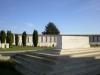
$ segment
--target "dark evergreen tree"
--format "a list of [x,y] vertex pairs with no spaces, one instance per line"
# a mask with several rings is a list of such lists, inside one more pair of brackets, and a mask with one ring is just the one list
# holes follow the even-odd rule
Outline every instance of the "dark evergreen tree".
[[59,35],[60,33],[59,29],[58,29],[54,23],[50,22],[46,25],[48,26],[45,26],[45,31],[41,33],[44,34],[48,34]]
[[18,45],[19,39],[18,34],[15,34],[15,43],[17,47]]
[[0,44],[1,42],[1,30],[0,32]]
[[10,41],[10,31],[7,31],[6,42],[7,43],[11,42]]
[[14,41],[14,36],[12,32],[11,35],[11,40],[12,38],[11,42],[12,46]]
[[6,34],[4,30],[3,29],[0,33],[0,35],[1,43],[5,43],[6,38]]
[[27,34],[25,31],[22,33],[22,42],[23,46],[26,46],[26,42]]
[[14,40],[13,37],[14,39],[13,34],[11,31],[7,31],[6,42],[9,43],[9,47],[12,47],[13,41]]
[[37,47],[38,43],[38,31],[36,30],[34,30],[33,35],[33,41],[34,47]]

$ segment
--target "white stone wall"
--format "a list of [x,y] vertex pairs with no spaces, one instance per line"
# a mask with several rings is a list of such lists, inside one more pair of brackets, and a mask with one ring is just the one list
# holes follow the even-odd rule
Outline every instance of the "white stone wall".
[[26,45],[29,46],[33,46],[33,43],[32,36],[28,35],[30,36],[27,36],[26,43],[27,41]]
[[[63,41],[59,39],[57,42],[57,38],[59,37],[60,38],[62,37],[56,36],[58,35],[39,35],[38,40],[38,46],[49,46],[47,47],[52,46],[54,45],[55,47],[57,43],[60,43],[58,44],[61,45],[60,42],[61,42]],[[96,44],[100,45],[100,35],[99,37],[97,36],[92,35],[94,36],[80,36],[82,37],[89,37],[89,43],[92,45],[96,45]],[[25,45],[29,46],[33,46],[32,34],[28,34],[27,37],[27,41],[26,39],[27,44]],[[22,36],[23,35],[19,34],[19,44],[21,47],[22,43]],[[15,46],[15,41],[14,39],[14,43],[13,43]],[[60,46],[57,45],[59,48]],[[79,36],[75,36],[78,37],[79,37]],[[47,37],[47,42],[46,40]],[[66,36],[67,36],[67,35],[66,34]],[[14,38],[15,39],[15,36]]]
[[1,43],[1,47],[2,49],[5,48],[5,43]]
[[57,39],[58,40],[57,43],[56,47],[59,49],[62,49],[62,36],[58,36]]
[[90,47],[89,42],[89,37],[85,36],[59,36],[57,39],[57,48],[63,49],[67,49],[78,48],[89,48]]
[[9,48],[9,43],[4,44],[6,45],[6,48]]
[[22,44],[22,35],[19,35],[19,43],[18,43],[20,47]]
[[[47,35],[42,36],[44,35],[40,36],[39,35],[38,46],[43,46],[52,47],[53,45],[56,46],[56,42],[53,40],[55,39],[53,38],[57,36],[52,36],[49,35],[45,36]],[[58,38],[55,38],[56,40]]]
[[0,48],[3,48],[1,49],[5,48],[9,48],[9,43],[0,43]]
[[[54,45],[55,47],[56,45],[56,41],[55,40],[57,40],[57,36],[53,35],[39,35],[38,40],[38,46],[46,46],[50,47]],[[26,45],[29,46],[33,46],[33,42],[32,35],[30,33],[28,36],[27,34]],[[18,43],[20,47],[22,44],[22,36],[23,35],[19,34],[19,43]],[[15,41],[14,39],[13,45],[15,45]],[[51,37],[51,41],[50,39]],[[15,37],[14,38],[15,40]],[[55,36],[55,39],[54,38]],[[46,39],[47,39],[47,40],[46,41]]]
[[13,35],[14,39],[13,37],[13,45],[15,45],[15,35]]

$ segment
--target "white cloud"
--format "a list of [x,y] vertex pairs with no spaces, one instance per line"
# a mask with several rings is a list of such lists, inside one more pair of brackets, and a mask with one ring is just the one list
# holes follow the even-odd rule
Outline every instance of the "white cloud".
[[88,2],[83,4],[83,7],[79,8],[81,9],[76,10],[77,13],[89,11],[87,10],[98,10],[96,9],[100,10],[97,8],[100,8],[100,0],[89,0]]
[[34,24],[32,23],[26,23],[25,25],[28,27],[34,27]]

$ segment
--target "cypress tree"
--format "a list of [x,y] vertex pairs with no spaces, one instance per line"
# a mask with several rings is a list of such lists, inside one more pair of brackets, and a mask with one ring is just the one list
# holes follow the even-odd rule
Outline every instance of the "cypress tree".
[[19,40],[18,34],[15,34],[15,42],[16,46],[18,46]]
[[26,46],[26,42],[27,34],[25,31],[22,33],[22,42],[23,46]]
[[38,31],[36,30],[34,30],[33,35],[33,41],[34,47],[37,47],[38,43]]
[[0,44],[1,42],[1,30],[0,32]]
[[11,31],[7,31],[6,42],[9,43],[9,47],[11,47],[13,43],[13,37],[14,39],[13,34]]
[[6,38],[6,34],[4,30],[3,29],[0,33],[0,35],[1,43],[5,43]]
[[12,32],[10,35],[10,41],[11,39],[10,44],[12,47],[13,43],[14,37]]

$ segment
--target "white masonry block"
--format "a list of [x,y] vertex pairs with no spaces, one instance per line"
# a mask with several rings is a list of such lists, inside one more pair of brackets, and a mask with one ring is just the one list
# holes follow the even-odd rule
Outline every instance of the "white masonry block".
[[89,42],[89,37],[87,36],[72,36],[60,35],[62,36],[58,36],[57,39],[57,46],[55,46],[59,49],[70,49],[83,48],[89,48],[90,47]]
[[1,46],[1,48],[5,48],[5,43],[2,43]]
[[7,42],[6,44],[6,48],[9,48],[9,44]]
[[1,42],[0,44],[0,49],[1,47]]

